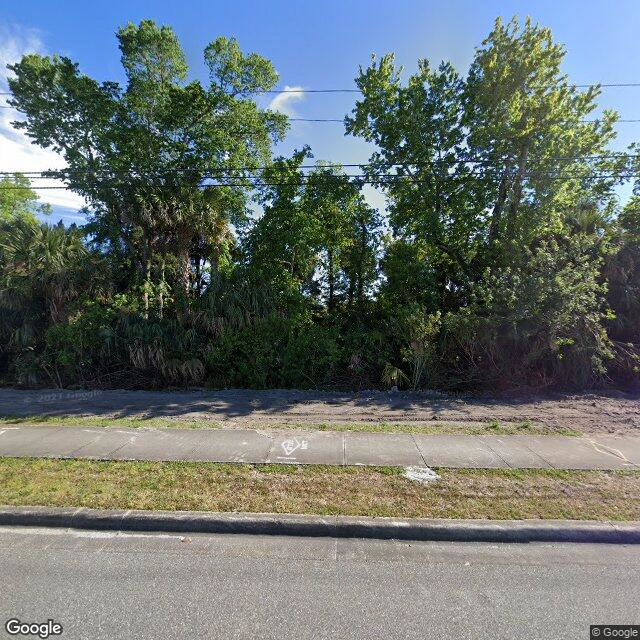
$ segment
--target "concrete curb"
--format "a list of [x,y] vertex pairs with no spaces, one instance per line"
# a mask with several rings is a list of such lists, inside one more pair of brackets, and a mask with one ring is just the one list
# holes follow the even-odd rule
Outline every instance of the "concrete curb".
[[272,514],[142,511],[138,510],[100,510],[79,508],[22,507],[0,506],[0,525],[50,527],[101,530],[190,533],[223,533],[323,537],[388,539],[426,541],[499,542],[523,543],[530,542],[566,542],[640,544],[640,522],[535,520],[509,521],[481,520],[410,519]]

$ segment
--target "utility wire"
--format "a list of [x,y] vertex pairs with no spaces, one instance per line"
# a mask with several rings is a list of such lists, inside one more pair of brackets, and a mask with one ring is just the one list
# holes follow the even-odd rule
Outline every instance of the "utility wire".
[[[269,181],[253,178],[249,178],[239,181],[240,176],[228,176],[230,182],[202,183],[197,185],[200,189],[234,187],[252,187],[256,188],[270,186],[291,186],[297,184],[309,184],[308,180],[300,179],[308,176],[299,176],[288,181]],[[522,176],[526,179],[541,179],[570,181],[571,180],[590,180],[611,179],[616,180],[640,177],[640,172],[628,172],[619,174],[599,173],[580,175],[569,175],[563,176],[539,173],[528,173]],[[433,175],[427,178],[394,174],[388,174],[375,179],[362,174],[350,174],[343,176],[350,179],[357,180],[362,184],[381,185],[399,183],[403,182],[417,184],[432,182],[437,176]],[[34,186],[2,185],[0,190],[20,189],[25,190],[43,190],[68,189],[68,186]],[[471,173],[463,176],[444,176],[444,178],[460,181],[466,181],[472,178],[481,177],[483,175]]]
[[[289,118],[289,121],[312,122],[340,123],[343,124],[345,119],[329,118]],[[614,123],[636,123],[640,122],[640,119],[619,119]],[[603,119],[586,119],[581,121],[590,123],[601,122]]]
[[[291,117],[287,119],[291,122],[303,122],[326,123],[344,124],[344,118],[303,118]],[[617,119],[614,124],[623,123],[640,123],[640,119]],[[590,123],[594,123],[601,122],[603,119],[585,119],[581,122]],[[16,109],[8,105],[0,105],[0,109]]]
[[344,124],[344,119],[336,119],[314,118],[289,118],[289,121],[298,122],[321,122],[340,123]]
[[[34,179],[60,179],[58,175],[70,172],[91,173],[96,173],[96,177],[110,177],[116,175],[131,175],[131,171],[113,171],[95,172],[89,168],[75,171],[67,169],[59,169],[36,171],[0,171],[0,175],[11,176],[17,174]],[[449,160],[444,159],[428,161],[421,161],[389,164],[388,168],[423,167],[431,167],[438,164],[453,165],[457,164],[500,165],[499,160],[492,160],[487,158],[469,157],[462,157]],[[582,160],[589,161],[612,159],[640,159],[640,154],[632,154],[624,152],[587,155],[563,156],[551,156],[545,159],[551,161],[570,162]],[[246,166],[226,169],[210,173],[202,173],[207,177],[238,177],[241,172],[253,172],[277,169],[277,165],[252,167]],[[296,170],[321,170],[325,168],[355,168],[376,167],[376,163],[330,163],[326,165],[309,164],[301,165],[292,169]],[[166,173],[198,173],[192,169],[172,169]],[[282,168],[287,169],[286,165]]]
[[[311,93],[315,94],[328,93],[362,93],[362,90],[355,88],[336,88],[316,89],[296,88],[294,89],[283,89],[261,90],[257,90],[253,93],[260,94],[302,93]],[[628,83],[602,83],[580,84],[571,84],[570,87],[579,88],[590,88],[594,87],[609,88],[627,88],[640,87],[640,82],[632,82]],[[0,92],[0,95],[12,95],[12,92]]]

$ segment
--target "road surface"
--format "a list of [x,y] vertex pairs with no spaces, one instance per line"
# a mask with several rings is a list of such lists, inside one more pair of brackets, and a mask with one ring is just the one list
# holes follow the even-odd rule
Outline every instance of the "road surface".
[[222,535],[192,536],[7,528],[0,531],[0,559],[2,628],[9,617],[28,622],[43,622],[50,618],[63,625],[63,639],[253,639],[430,639],[486,638],[575,640],[589,637],[589,624],[639,624],[640,547],[628,546],[573,544],[496,544],[424,543]]

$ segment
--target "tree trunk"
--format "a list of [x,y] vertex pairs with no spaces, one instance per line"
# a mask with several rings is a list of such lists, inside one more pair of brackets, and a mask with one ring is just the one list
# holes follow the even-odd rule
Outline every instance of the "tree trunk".
[[352,272],[349,279],[348,296],[348,306],[350,309],[353,305],[354,295],[354,291],[356,287],[356,283],[357,275]]
[[508,195],[509,177],[511,166],[508,161],[501,176],[498,192],[498,196],[493,208],[488,238],[489,244],[490,248],[499,236],[501,216]]
[[165,262],[164,257],[161,261],[160,272],[160,285],[158,294],[159,316],[161,320],[163,318],[164,298],[165,274]]
[[149,312],[149,290],[151,282],[151,259],[149,254],[149,250],[147,248],[147,253],[145,265],[145,281],[143,298],[144,300],[144,318],[148,320]]
[[334,296],[335,281],[334,268],[334,254],[333,249],[328,249],[328,276],[329,292],[328,307],[331,312],[334,308],[335,303]]
[[178,285],[183,294],[185,302],[188,300],[190,292],[191,269],[190,266],[190,246],[193,235],[188,229],[183,229],[178,235],[177,249],[178,269]]
[[508,213],[507,226],[507,234],[508,238],[512,238],[515,226],[517,211],[522,198],[523,184],[527,164],[529,145],[526,144],[522,146],[518,161],[518,167],[511,200]]

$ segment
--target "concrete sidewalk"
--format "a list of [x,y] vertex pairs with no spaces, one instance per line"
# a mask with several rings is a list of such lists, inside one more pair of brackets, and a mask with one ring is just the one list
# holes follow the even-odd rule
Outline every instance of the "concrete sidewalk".
[[568,469],[640,469],[640,438],[607,436],[572,437],[550,436],[435,435],[284,430],[230,429],[138,429],[8,425],[0,427],[0,457],[84,458],[109,460],[202,461],[210,462],[355,465],[421,466],[460,468],[545,468]]

